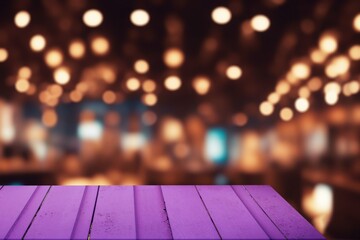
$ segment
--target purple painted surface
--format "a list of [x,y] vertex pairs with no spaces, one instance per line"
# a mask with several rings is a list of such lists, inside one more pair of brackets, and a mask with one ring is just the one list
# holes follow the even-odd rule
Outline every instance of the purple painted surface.
[[237,195],[258,223],[271,239],[286,239],[284,236],[277,227],[266,214],[260,207],[250,194],[248,192],[245,188],[244,186],[232,186],[233,189]]
[[84,186],[73,186],[69,187],[57,186],[53,186],[48,193],[37,215],[31,225],[24,239],[70,239],[71,235],[78,213],[85,188]]
[[205,207],[200,198],[195,186],[161,186],[162,190],[172,232],[174,239],[221,239]]
[[13,226],[7,237],[9,239],[21,239],[23,236],[34,217],[48,191],[50,187],[51,186],[38,186],[37,188],[28,202],[23,211],[16,222]]
[[134,186],[135,199],[135,203],[136,229],[138,239],[172,239],[171,231],[169,223],[167,219],[167,215],[163,198],[160,186]]
[[82,201],[76,221],[71,237],[71,239],[87,239],[88,237],[91,222],[94,210],[94,206],[96,201],[96,199],[99,186],[87,186],[84,193]]
[[215,188],[212,186],[196,186],[204,203],[222,238],[225,239],[269,239],[268,235],[263,230],[244,205],[230,186],[218,186]]
[[4,239],[8,234],[11,229],[16,222],[23,211],[30,198],[31,198],[37,187],[35,186],[29,186],[25,188],[14,186],[4,186],[0,193],[0,239]]
[[99,192],[91,232],[90,239],[136,239],[135,217],[134,204],[134,192],[133,187],[127,186],[100,186]]
[[290,205],[275,191],[269,186],[245,186],[245,188],[252,196],[260,206],[277,226],[284,235],[289,239],[326,239],[309,223]]

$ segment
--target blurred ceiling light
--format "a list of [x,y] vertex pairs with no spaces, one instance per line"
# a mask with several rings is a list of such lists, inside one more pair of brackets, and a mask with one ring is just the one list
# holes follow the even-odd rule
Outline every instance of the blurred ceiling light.
[[82,93],[76,90],[72,91],[71,91],[69,95],[71,101],[74,102],[79,102],[81,101],[83,97]]
[[291,68],[291,72],[293,75],[295,77],[299,79],[304,79],[308,78],[311,72],[310,66],[307,64],[303,62],[296,62],[298,63],[294,63]]
[[355,60],[360,60],[360,45],[356,45],[352,46],[349,50],[348,53],[351,59],[357,61]]
[[242,69],[238,66],[234,65],[229,66],[226,70],[226,75],[229,79],[234,80],[235,80],[239,79],[242,75]]
[[26,79],[29,79],[31,77],[32,73],[31,69],[29,67],[25,66],[21,67],[18,71],[18,77]]
[[334,92],[328,92],[330,93],[326,93],[325,96],[325,102],[329,105],[333,105],[337,103],[339,98],[338,94]]
[[353,21],[353,27],[356,32],[360,32],[360,13],[356,15]]
[[107,104],[111,104],[115,103],[116,99],[116,95],[113,91],[109,90],[108,90],[104,92],[102,96],[103,101]]
[[161,135],[164,141],[167,142],[173,142],[181,140],[181,139],[184,135],[183,127],[182,122],[175,118],[170,117],[166,117],[165,119],[164,117],[161,127]]
[[21,78],[16,81],[15,86],[16,90],[21,93],[27,92],[30,86],[30,84],[28,80],[27,79],[23,79]]
[[44,37],[42,35],[38,34],[36,35],[34,35],[30,40],[30,46],[33,51],[38,52],[42,51],[45,47],[46,45],[46,41]]
[[3,62],[7,60],[8,56],[8,51],[6,49],[2,48],[0,48],[0,62]]
[[335,82],[331,82],[327,83],[324,87],[324,93],[327,94],[331,92],[338,94],[341,92],[341,87],[339,83]]
[[70,78],[71,78],[69,69],[66,67],[60,67],[56,69],[55,70],[53,76],[56,83],[63,85],[67,84],[70,80]]
[[295,107],[297,111],[302,112],[306,112],[309,108],[310,104],[309,106],[309,101],[305,98],[299,97],[301,98],[297,98],[295,102]]
[[346,73],[347,73],[350,67],[350,61],[348,57],[344,55],[342,55],[334,57],[326,67],[325,69],[325,73],[328,77],[332,78],[337,77]]
[[232,119],[233,124],[241,127],[246,125],[246,124],[248,121],[248,116],[247,118],[246,114],[240,112],[240,113],[235,114]]
[[266,31],[270,26],[270,22],[269,18],[264,15],[257,15],[252,18],[250,23],[252,27],[255,31],[262,32]]
[[70,56],[76,59],[79,59],[83,57],[86,51],[84,42],[81,40],[74,40],[70,43],[69,48],[69,52]]
[[315,49],[311,51],[310,56],[311,60],[315,63],[319,64],[323,63],[326,59],[327,58],[327,54],[319,49]]
[[280,100],[280,96],[281,98],[280,94],[276,93],[277,92],[274,92],[270,93],[267,99],[269,103],[270,102],[271,104],[275,104],[279,102]]
[[142,59],[138,60],[134,63],[134,70],[138,73],[143,74],[147,72],[148,72],[149,68],[149,65],[147,61]]
[[84,22],[86,26],[91,27],[95,27],[99,26],[102,22],[103,21],[103,17],[102,13],[98,10],[94,9],[90,9],[85,12],[83,16],[83,22]]
[[332,34],[326,33],[321,36],[319,42],[319,46],[320,50],[324,52],[330,54],[328,53],[333,53],[337,50],[338,46],[338,43],[336,37]]
[[47,109],[43,112],[42,117],[42,123],[47,127],[54,127],[57,123],[58,118],[57,115],[56,111],[52,109]]
[[307,84],[307,85],[309,89],[310,90],[314,92],[315,91],[316,91],[320,90],[322,86],[322,82],[320,78],[318,77],[315,77],[311,78]]
[[145,80],[142,85],[142,87],[143,91],[148,93],[152,92],[156,90],[156,85],[155,81],[154,81],[150,79],[146,80]]
[[144,123],[144,124],[148,125],[152,125],[156,122],[157,118],[156,114],[152,111],[147,111],[142,114],[142,120]]
[[309,89],[305,86],[304,86],[300,88],[298,92],[298,95],[303,98],[309,98],[311,93]]
[[104,55],[109,52],[110,45],[108,41],[105,37],[100,36],[96,36],[98,37],[93,38],[91,42],[91,48],[94,54],[97,55]]
[[80,123],[78,127],[77,132],[78,137],[82,140],[98,140],[101,138],[103,130],[103,127],[101,123],[97,121],[85,121],[87,122]]
[[178,76],[172,75],[170,76],[169,76],[165,79],[164,84],[166,88],[167,89],[171,91],[173,91],[177,90],[181,87],[182,83],[180,78]]
[[54,67],[58,67],[62,63],[63,59],[63,55],[60,49],[50,49],[52,50],[48,50],[45,54],[45,61],[48,66],[54,68]]
[[291,108],[285,107],[286,108],[281,109],[280,114],[280,118],[284,121],[290,121],[293,117],[293,112]]
[[175,68],[179,67],[183,64],[184,60],[184,53],[178,48],[170,48],[166,50],[163,57],[163,60],[166,65],[171,68]]
[[131,77],[133,78],[129,78],[126,82],[126,85],[127,89],[131,91],[135,91],[139,89],[140,87],[140,83],[139,79],[138,79],[134,77]]
[[30,14],[26,11],[21,11],[17,13],[14,18],[14,22],[17,27],[21,28],[25,28],[30,22],[31,18]]
[[98,69],[102,78],[106,83],[110,84],[115,82],[116,78],[116,74],[113,68],[109,66],[105,65],[103,66],[102,66]]
[[210,88],[211,84],[210,80],[207,77],[203,76],[198,76],[194,78],[193,83],[193,87],[195,90],[199,95],[203,95],[207,94]]
[[274,110],[274,106],[269,102],[265,101],[261,103],[259,107],[260,113],[265,116],[268,116],[272,114]]
[[290,84],[287,82],[283,80],[281,80],[281,82],[280,80],[276,86],[276,87],[275,91],[279,94],[282,95],[287,94],[290,90]]
[[231,13],[229,9],[225,7],[221,6],[222,7],[216,7],[212,12],[211,16],[214,22],[218,24],[223,25],[227,23],[231,20]]
[[136,26],[143,26],[147,25],[150,20],[150,15],[145,10],[141,9],[136,9],[138,10],[135,10],[131,13],[130,18],[131,22]]
[[142,98],[143,103],[148,106],[154,106],[157,102],[157,96],[155,94],[151,93],[146,93],[148,94],[144,94]]

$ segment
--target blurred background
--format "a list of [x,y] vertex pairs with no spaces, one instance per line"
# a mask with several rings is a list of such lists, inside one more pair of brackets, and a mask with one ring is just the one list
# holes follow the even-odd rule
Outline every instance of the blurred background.
[[318,0],[314,1],[286,0],[211,0],[190,1],[186,0],[126,0],[122,1],[98,0],[5,0],[0,2],[0,184],[270,184],[291,204],[329,238],[360,238],[360,35],[360,0]]

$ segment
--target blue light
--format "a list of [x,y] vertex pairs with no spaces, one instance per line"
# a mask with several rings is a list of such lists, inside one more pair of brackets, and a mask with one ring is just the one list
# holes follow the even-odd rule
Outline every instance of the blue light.
[[209,160],[216,164],[225,164],[227,160],[228,156],[227,141],[227,134],[224,128],[213,128],[207,131],[205,142],[205,157]]

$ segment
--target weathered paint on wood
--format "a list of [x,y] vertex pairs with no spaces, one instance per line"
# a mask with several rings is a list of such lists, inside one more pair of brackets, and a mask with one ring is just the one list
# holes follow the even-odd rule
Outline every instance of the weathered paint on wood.
[[100,186],[4,186],[0,192],[0,239],[66,239],[130,239],[259,239],[325,239],[310,224],[270,187],[266,186]]

